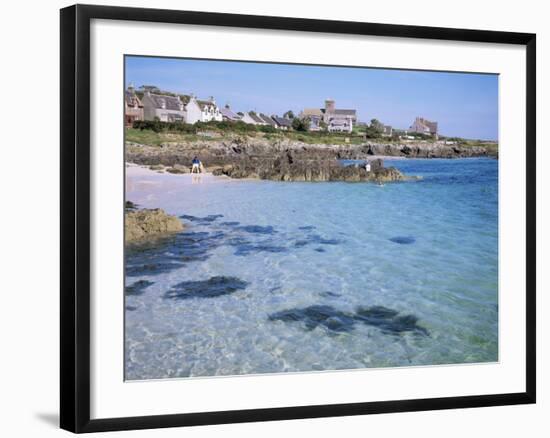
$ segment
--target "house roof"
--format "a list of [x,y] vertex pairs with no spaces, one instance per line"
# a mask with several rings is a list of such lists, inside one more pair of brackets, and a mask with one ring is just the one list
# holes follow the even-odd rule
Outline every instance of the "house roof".
[[200,106],[201,110],[208,106],[216,106],[214,102],[205,100],[197,100],[198,105]]
[[333,126],[347,126],[349,123],[347,119],[334,119],[330,121],[330,125]]
[[125,93],[125,100],[127,105],[131,106],[135,106],[136,104],[140,107],[143,105],[137,95],[133,92],[126,90]]
[[264,122],[270,124],[268,125],[274,126],[276,125],[275,121],[269,116],[266,115],[262,113],[260,113],[260,116]]
[[254,112],[250,111],[248,114],[252,119],[253,120],[257,123],[265,123],[263,119],[260,117]]
[[184,105],[187,105],[189,102],[191,98],[191,96],[189,95],[179,95],[180,99]]
[[354,109],[335,109],[333,113],[337,115],[355,116],[356,114],[356,110]]
[[315,108],[307,108],[302,111],[303,116],[322,116],[324,112],[324,110],[323,109]]
[[166,109],[180,111],[182,103],[179,98],[175,96],[161,95],[151,93],[149,96],[153,102],[155,107],[159,109],[165,107]]
[[[322,116],[326,113],[326,109],[322,108],[307,108],[302,111],[302,116]],[[356,117],[356,109],[336,109],[328,114],[331,115],[344,116],[349,116]]]
[[272,119],[276,122],[277,125],[285,127],[291,127],[292,125],[292,120],[283,117],[273,116],[272,115]]
[[240,116],[229,109],[227,108],[220,108],[220,111],[222,115],[223,116],[230,120],[240,120],[241,118],[241,116]]

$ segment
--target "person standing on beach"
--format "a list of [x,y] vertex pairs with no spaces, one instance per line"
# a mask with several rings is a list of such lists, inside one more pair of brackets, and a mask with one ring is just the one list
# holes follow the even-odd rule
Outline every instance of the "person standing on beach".
[[192,161],[192,166],[191,173],[195,173],[195,168],[197,172],[197,173],[201,173],[201,168],[200,170],[201,164],[201,163],[199,159],[195,156]]

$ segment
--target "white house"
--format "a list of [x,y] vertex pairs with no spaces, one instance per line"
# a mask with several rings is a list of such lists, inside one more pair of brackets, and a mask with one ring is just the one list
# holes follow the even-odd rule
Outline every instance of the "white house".
[[392,126],[388,125],[383,125],[382,130],[382,136],[387,137],[391,137],[393,134],[393,130]]
[[336,118],[330,118],[327,128],[329,132],[344,132],[351,133],[353,130],[353,119],[350,117],[345,118],[340,117]]
[[143,112],[144,120],[153,120],[157,119],[164,122],[184,122],[186,119],[185,105],[178,96],[166,95],[152,93],[146,90],[141,101],[143,108]]
[[209,100],[198,100],[192,95],[189,96],[181,96],[185,100],[186,116],[186,123],[193,124],[199,121],[203,122],[216,121],[223,121],[223,116],[213,97],[210,97]]

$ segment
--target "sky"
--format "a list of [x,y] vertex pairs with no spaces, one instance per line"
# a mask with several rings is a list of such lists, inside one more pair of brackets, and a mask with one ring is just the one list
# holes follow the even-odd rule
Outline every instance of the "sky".
[[252,111],[281,115],[289,109],[298,115],[303,108],[323,108],[325,99],[335,99],[336,108],[357,110],[358,120],[368,122],[373,118],[399,129],[407,129],[417,115],[438,122],[440,134],[475,139],[498,140],[498,75],[490,74],[458,73],[343,67],[280,64],[126,56],[126,86],[133,84],[136,88],[142,85],[154,85],[162,90],[195,95],[200,98],[214,97],[219,107],[229,104],[233,111]]

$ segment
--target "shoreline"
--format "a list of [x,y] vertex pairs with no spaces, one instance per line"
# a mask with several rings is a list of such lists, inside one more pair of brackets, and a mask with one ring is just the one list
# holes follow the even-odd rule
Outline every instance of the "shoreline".
[[[242,181],[274,181],[255,177],[245,177],[239,178],[233,177],[223,174],[215,174],[214,172],[220,169],[220,166],[214,166],[206,167],[206,172],[191,174],[189,168],[185,171],[172,172],[168,171],[172,166],[156,165],[162,167],[157,169],[152,169],[153,165],[135,163],[129,161],[125,161],[125,177],[127,185],[130,188],[137,184],[146,186],[163,185],[163,181],[158,180],[159,177],[167,182],[172,181],[178,181],[178,185],[207,184],[215,184]],[[381,155],[372,155],[367,158],[369,161],[380,160],[391,162],[392,161],[440,160],[451,161],[463,159],[478,159],[482,158],[497,159],[493,157],[482,157],[436,158],[412,157]],[[344,161],[365,161],[365,159],[341,159]],[[417,179],[413,176],[406,175],[404,180]],[[157,180],[148,180],[148,178],[153,178]],[[289,181],[292,182],[301,182],[299,181]]]
[[198,184],[205,185],[225,183],[234,183],[244,181],[263,181],[256,178],[234,178],[224,175],[215,175],[210,171],[204,172],[199,174],[183,173],[172,173],[165,170],[153,170],[147,165],[142,165],[125,161],[125,178],[127,187],[126,192],[133,189],[136,184],[147,186],[160,186],[177,181],[177,185],[193,185]]

